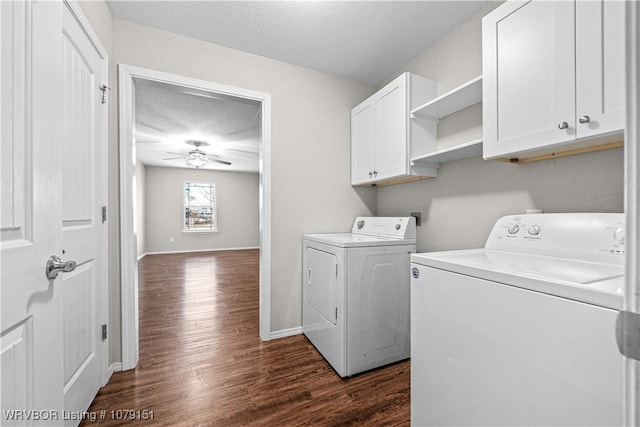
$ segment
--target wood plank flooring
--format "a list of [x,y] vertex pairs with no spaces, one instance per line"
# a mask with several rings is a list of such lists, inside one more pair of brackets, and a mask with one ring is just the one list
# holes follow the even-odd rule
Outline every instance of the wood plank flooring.
[[[258,303],[259,250],[233,251],[145,256],[139,263],[140,360],[136,370],[115,373],[93,402],[88,412],[105,415],[97,424],[104,425],[131,424],[120,410],[153,411],[153,420],[136,420],[138,425],[233,426],[409,426],[409,395],[410,363],[406,361],[347,379],[341,379],[303,335],[263,342],[259,338]],[[144,412],[130,414],[134,418],[143,418]],[[96,424],[85,420],[84,425]]]

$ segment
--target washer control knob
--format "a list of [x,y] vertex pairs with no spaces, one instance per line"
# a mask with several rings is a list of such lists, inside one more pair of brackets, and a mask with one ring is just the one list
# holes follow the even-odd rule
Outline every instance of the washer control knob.
[[528,234],[534,236],[540,235],[539,234],[541,230],[539,226],[537,225],[533,225],[528,228]]
[[618,227],[614,230],[613,237],[613,238],[621,244],[624,244],[625,240],[625,233],[623,227]]
[[514,235],[512,234],[516,234],[519,231],[520,227],[518,224],[512,224],[508,229],[508,233]]
[[420,272],[418,268],[414,267],[411,272],[414,279],[418,279],[420,276]]
[[396,230],[400,230],[401,226],[401,224],[396,224],[395,227]]
[[364,220],[361,220],[357,222],[357,227],[358,229],[362,229],[363,228],[365,224]]

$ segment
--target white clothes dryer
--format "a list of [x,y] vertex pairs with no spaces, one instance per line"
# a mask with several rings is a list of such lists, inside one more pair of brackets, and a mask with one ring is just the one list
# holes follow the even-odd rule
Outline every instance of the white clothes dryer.
[[344,377],[408,358],[410,353],[410,255],[416,251],[416,226],[414,217],[356,217],[351,233],[337,234],[307,234],[303,236],[303,268],[302,297],[303,333],[318,350],[340,376]]
[[622,426],[623,408],[623,358],[618,351],[615,336],[616,317],[621,308],[624,282],[624,214],[535,214],[503,217],[495,225],[484,248],[412,255],[412,277],[411,424],[415,426],[480,425],[503,426],[536,425],[575,426]]

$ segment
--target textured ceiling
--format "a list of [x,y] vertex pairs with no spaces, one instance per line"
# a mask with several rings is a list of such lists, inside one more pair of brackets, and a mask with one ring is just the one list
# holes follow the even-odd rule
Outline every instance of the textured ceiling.
[[122,1],[112,0],[106,2],[114,18],[129,21],[251,53],[341,76],[352,78],[369,85],[377,85],[457,26],[469,19],[486,5],[489,1]]
[[220,160],[232,162],[229,166],[216,163],[209,163],[201,168],[232,171],[257,172],[260,146],[260,103],[244,99],[136,78],[134,82],[135,87],[136,121],[134,133],[137,159],[146,165],[172,167],[188,167],[185,160],[173,153],[186,154],[195,148],[185,142],[191,140],[202,141],[209,145],[200,148],[206,154],[218,156]]
[[[106,0],[113,18],[128,21],[297,65],[356,80],[371,86],[378,85],[445,35],[480,11],[490,1],[162,1]],[[136,79],[136,138],[138,159],[148,165],[187,167],[183,159],[161,160],[172,156],[168,152],[185,154],[194,148],[185,141],[196,139],[210,144],[202,150],[230,162],[230,167],[211,162],[202,168],[258,172],[259,132],[259,105],[248,101]]]

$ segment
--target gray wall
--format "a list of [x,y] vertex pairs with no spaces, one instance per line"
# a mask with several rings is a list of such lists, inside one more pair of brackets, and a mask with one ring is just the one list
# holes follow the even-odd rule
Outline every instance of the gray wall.
[[[255,173],[225,172],[201,170],[197,172],[193,169],[146,166],[146,253],[249,248],[259,247],[259,175]],[[183,187],[186,181],[195,182],[210,182],[216,184],[217,203],[218,233],[183,233]],[[170,238],[174,239],[173,243],[168,242]]]
[[[113,20],[113,61],[119,64],[126,64],[244,88],[272,94],[272,169],[272,201],[271,330],[276,331],[296,327],[301,324],[301,237],[303,233],[348,230],[355,215],[371,214],[376,208],[376,190],[355,190],[350,185],[350,108],[371,93],[373,89],[357,82],[181,36],[118,20]],[[115,165],[111,169],[115,174],[117,169]]]
[[[492,226],[499,217],[536,208],[549,212],[623,212],[623,149],[605,151],[520,165],[515,165],[494,161],[484,161],[479,157],[441,165],[437,178],[420,182],[378,188],[377,215],[406,215],[410,212],[419,211],[423,213],[423,226],[418,229],[418,251],[448,250],[483,246]],[[438,81],[439,94],[445,93],[482,73],[481,42],[481,16],[498,5],[493,3],[479,15],[454,31],[397,72],[410,71]],[[482,137],[482,112],[479,104],[440,120],[438,147],[443,148]]]

